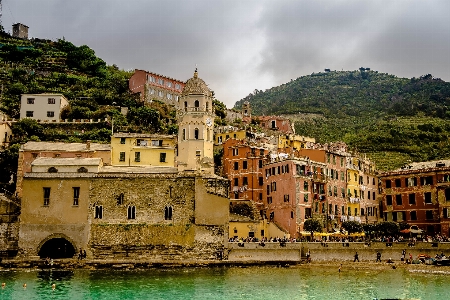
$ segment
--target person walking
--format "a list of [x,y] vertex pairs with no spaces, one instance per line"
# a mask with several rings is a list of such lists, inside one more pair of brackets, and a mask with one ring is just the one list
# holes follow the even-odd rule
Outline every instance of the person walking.
[[359,256],[357,251],[354,256],[354,262],[358,261],[359,263]]
[[381,254],[378,250],[377,252],[376,257],[376,262],[381,262]]

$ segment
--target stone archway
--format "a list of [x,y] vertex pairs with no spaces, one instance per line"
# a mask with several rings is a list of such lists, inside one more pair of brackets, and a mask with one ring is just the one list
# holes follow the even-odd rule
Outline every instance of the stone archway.
[[58,233],[60,234],[53,234],[44,239],[39,245],[37,249],[38,255],[42,258],[47,258],[47,257],[56,259],[57,258],[73,258],[77,250],[76,245],[67,235]]

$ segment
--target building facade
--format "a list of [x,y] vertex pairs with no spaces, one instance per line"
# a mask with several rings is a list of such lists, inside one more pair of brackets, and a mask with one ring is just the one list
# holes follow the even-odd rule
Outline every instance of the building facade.
[[70,104],[68,101],[62,94],[22,94],[21,96],[20,119],[29,118],[42,121],[56,121],[60,120],[60,115],[63,108]]
[[12,36],[15,37],[24,39],[28,39],[28,31],[29,27],[25,25],[20,23],[17,23],[12,25]]
[[141,102],[146,103],[151,103],[152,100],[158,100],[170,105],[177,106],[178,104],[178,100],[184,88],[185,83],[181,81],[171,78],[154,73],[136,69],[134,73],[129,80],[129,88],[132,93],[139,93]]
[[111,138],[111,163],[115,166],[148,166],[171,167],[175,167],[176,151],[176,136],[170,135],[143,134],[131,133],[115,133]]

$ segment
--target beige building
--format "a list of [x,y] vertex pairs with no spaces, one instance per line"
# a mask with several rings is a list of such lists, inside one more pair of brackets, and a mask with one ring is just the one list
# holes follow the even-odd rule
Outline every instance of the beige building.
[[7,116],[1,113],[0,114],[0,136],[1,146],[6,147],[8,146],[12,139],[12,131],[11,126],[12,122],[10,121],[8,121]]
[[188,79],[181,95],[177,112],[177,116],[179,128],[178,139],[178,167],[180,171],[189,171],[200,170],[208,172],[212,174],[214,172],[213,149],[214,138],[213,134],[214,122],[214,110],[212,105],[214,94],[208,87],[204,81],[198,77],[197,69],[195,70],[193,78]]
[[42,121],[56,121],[60,120],[60,114],[63,108],[69,104],[68,100],[61,94],[22,94],[21,96],[20,119],[30,118]]
[[113,166],[151,166],[174,167],[175,165],[176,147],[176,136],[172,135],[141,134],[133,133],[115,133],[111,138],[111,161]]
[[13,31],[12,32],[12,36],[15,37],[24,39],[28,39],[28,31],[29,27],[25,25],[20,23],[15,23],[17,24],[13,24],[12,27]]

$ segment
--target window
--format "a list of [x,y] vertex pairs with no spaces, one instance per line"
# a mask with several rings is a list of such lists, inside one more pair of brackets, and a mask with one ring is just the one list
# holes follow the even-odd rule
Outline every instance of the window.
[[410,214],[410,220],[417,220],[417,212],[415,211],[411,211]]
[[392,195],[386,195],[386,205],[392,205]]
[[432,196],[431,192],[425,192],[424,195],[424,200],[425,204],[432,204]]
[[233,148],[233,156],[238,156],[238,148]]
[[127,213],[127,218],[130,219],[136,219],[136,210],[135,206],[128,206]]
[[248,185],[248,178],[247,177],[243,177],[243,185]]
[[432,220],[433,218],[433,211],[431,210],[426,210],[426,219],[428,220]]
[[309,191],[309,184],[306,180],[304,183],[304,191]]
[[308,202],[308,194],[304,194],[304,202]]
[[152,145],[152,146],[157,147],[162,147],[163,143],[163,140],[153,140],[151,141]]
[[243,169],[247,169],[247,161],[243,161]]
[[166,206],[165,209],[165,214],[164,216],[165,220],[172,220],[173,215],[173,211],[172,206]]
[[263,177],[259,177],[258,181],[260,186],[264,185],[263,184]]
[[372,192],[373,200],[376,200],[376,197],[375,192]]
[[185,140],[186,140],[186,129],[183,129],[182,134],[182,139]]
[[341,174],[341,181],[344,181],[345,179],[345,177],[344,172],[339,173]]
[[276,182],[272,182],[272,191],[276,191]]
[[125,144],[126,139],[122,137],[120,140],[120,144]]
[[433,183],[433,178],[432,176],[428,176],[426,177],[421,177],[421,185],[432,185]]
[[120,152],[119,159],[120,162],[124,162],[125,160],[125,152]]
[[259,168],[262,168],[263,167],[263,163],[262,160],[259,160],[258,163]]
[[197,111],[199,110],[199,102],[200,101],[196,100],[194,102],[194,110]]
[[284,196],[284,202],[289,202],[289,194],[285,195]]
[[44,196],[44,200],[43,204],[44,206],[48,206],[49,205],[50,195],[50,191],[51,191],[50,187],[44,187],[43,190]]
[[234,170],[238,170],[239,168],[239,162],[234,162]]
[[135,152],[135,162],[140,162],[140,152]]
[[206,105],[206,111],[209,111],[209,103],[207,100]]
[[411,193],[413,194],[409,194],[409,203],[410,205],[414,205],[416,204],[415,193]]
[[26,117],[33,117],[33,113],[35,112],[31,111],[26,111]]
[[272,119],[271,124],[272,129],[275,129],[276,127],[276,122],[277,121],[273,120]]
[[450,201],[450,188],[446,188],[445,191],[445,199],[446,201]]
[[158,84],[163,85],[164,85],[164,80],[160,78],[158,78]]
[[181,87],[180,84],[175,84],[175,89],[180,90]]
[[196,156],[199,157],[201,156],[201,150],[196,150]]
[[166,153],[160,153],[160,162],[166,162]]
[[172,87],[172,83],[170,82],[168,82],[166,83],[167,87],[171,88]]
[[270,185],[267,185],[266,187],[266,191],[267,195],[269,195],[271,190],[270,189]]
[[102,219],[103,215],[103,207],[101,206],[97,206],[96,204],[95,209],[95,219]]
[[371,200],[371,194],[369,190],[367,194],[367,199],[370,200]]
[[27,98],[27,104],[34,104],[35,98]]
[[88,169],[84,167],[81,167],[77,169],[77,172],[80,173],[87,173],[88,171]]
[[168,100],[172,99],[172,94],[167,93],[169,94],[165,95],[167,96],[167,99],[170,99]]
[[294,213],[295,212],[291,211],[291,219],[295,218],[294,217]]
[[417,186],[417,178],[415,177],[411,177],[413,178],[406,178],[405,181],[405,185],[409,187],[416,186]]
[[158,94],[159,97],[163,97],[163,92],[161,91],[159,91]]
[[199,139],[199,129],[197,128],[195,128],[194,133],[194,137],[195,139]]
[[345,198],[345,188],[341,188],[341,197],[344,198]]
[[80,187],[73,187],[73,205],[78,207],[79,203]]
[[386,188],[391,188],[391,180],[386,180],[385,183]]
[[345,206],[341,206],[341,212],[344,216],[345,214]]
[[186,100],[184,103],[184,110],[187,111],[187,107],[188,105]]
[[124,202],[124,193],[120,193],[118,197],[116,198],[117,202],[117,205],[122,205]]
[[54,98],[48,98],[48,104],[55,104],[56,103],[56,99]]
[[395,179],[395,187],[401,187],[401,180],[399,179]]
[[401,206],[402,204],[402,196],[401,194],[397,194],[396,196],[395,194],[396,201],[396,205]]
[[238,182],[239,179],[238,178],[234,178],[234,186],[238,186],[239,185]]
[[50,167],[48,170],[48,173],[57,173],[58,171],[59,170],[54,167]]

